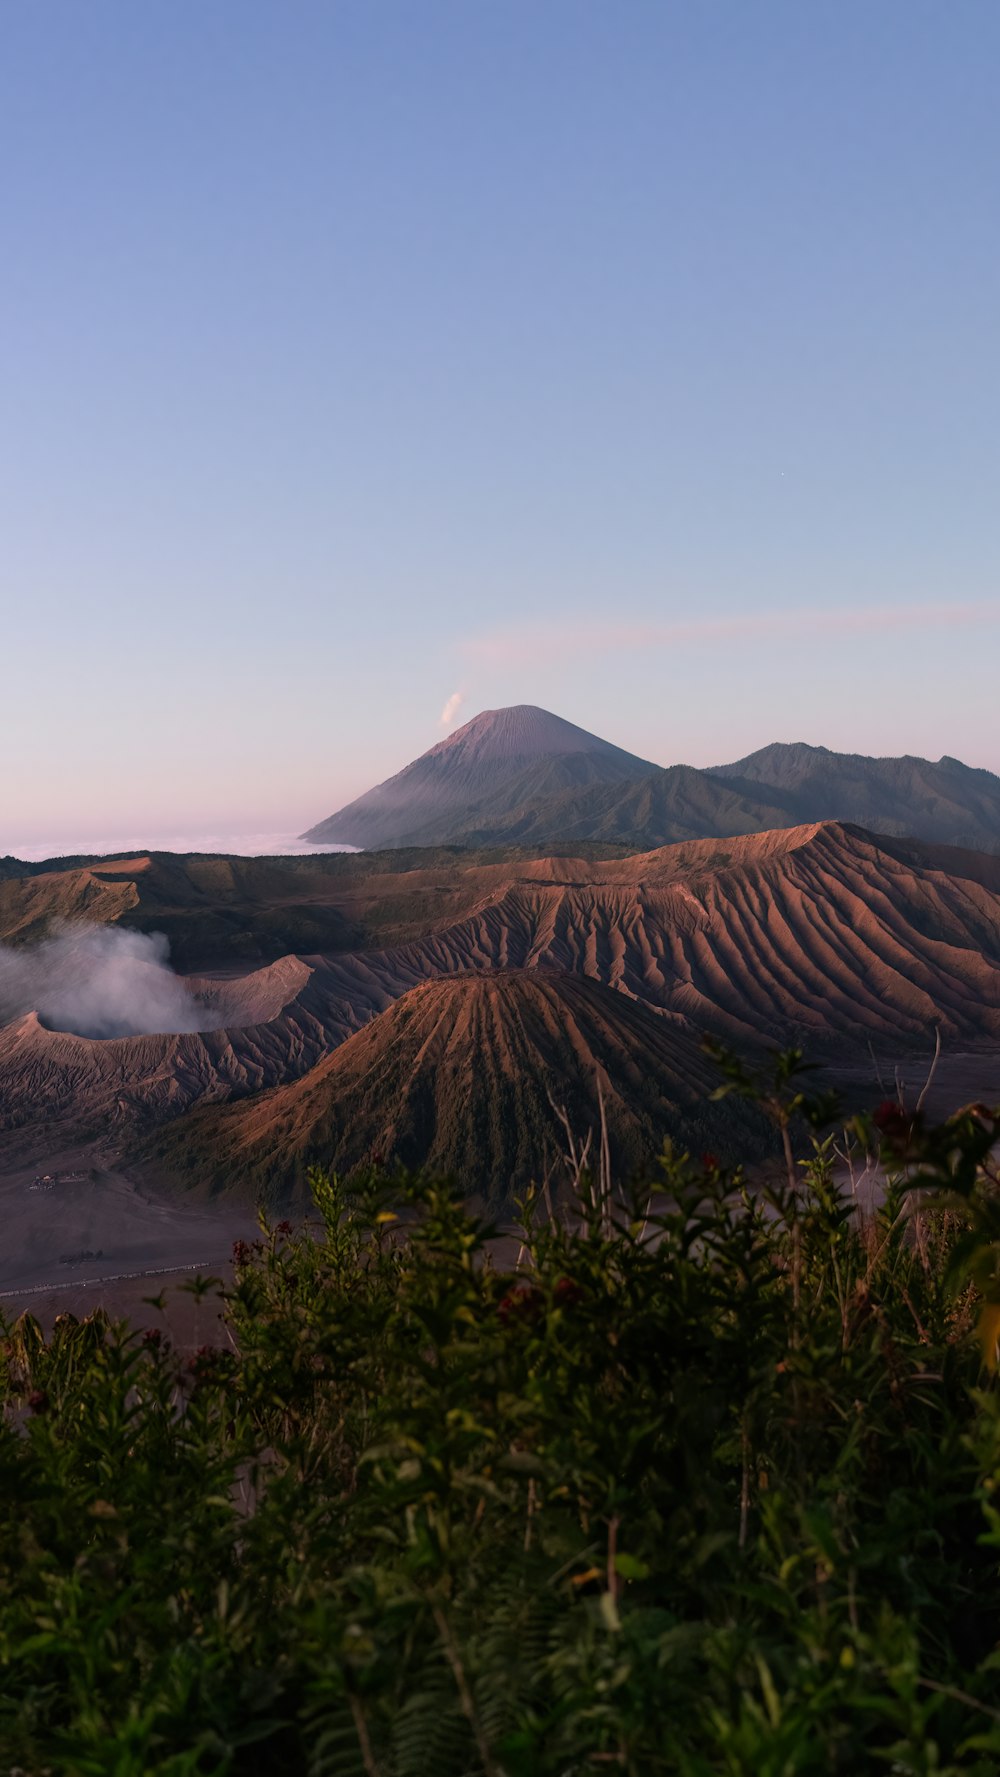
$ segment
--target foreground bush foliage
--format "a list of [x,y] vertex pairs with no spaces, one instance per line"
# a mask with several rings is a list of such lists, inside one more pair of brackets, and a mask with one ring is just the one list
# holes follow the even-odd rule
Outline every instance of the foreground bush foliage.
[[[653,1203],[646,1188],[626,1210],[584,1190],[572,1227],[529,1206],[520,1262],[442,1186],[368,1179],[352,1190],[315,1179],[319,1227],[266,1229],[255,1249],[241,1247],[226,1307],[229,1343],[182,1362],[156,1330],[66,1320],[47,1343],[29,1316],[6,1329],[6,1411],[0,1438],[0,1740],[6,1767],[32,1773],[308,1773],[318,1777],[568,1777],[607,1770],[646,1774],[994,1773],[1000,1765],[1000,1412],[994,1385],[997,1209],[989,1154],[1000,1128],[978,1109],[933,1132],[889,1106],[879,1120],[899,1176],[875,1214],[861,1217],[834,1181],[835,1147],[818,1139],[780,1188],[755,1196],[707,1157],[666,1156]],[[768,1101],[780,1123],[810,1110],[785,1063]]]

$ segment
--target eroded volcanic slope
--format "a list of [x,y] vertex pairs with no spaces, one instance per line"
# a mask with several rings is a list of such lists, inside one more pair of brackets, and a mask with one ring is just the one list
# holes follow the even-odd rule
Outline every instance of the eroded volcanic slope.
[[330,883],[352,860],[335,857],[272,859],[151,853],[129,858],[102,858],[24,869],[23,876],[0,878],[0,942],[24,945],[49,934],[63,923],[119,923],[133,930],[163,932],[170,940],[173,959],[179,967],[196,968],[206,962],[273,960],[291,950],[337,949],[363,941],[363,934],[351,923]]
[[221,1180],[240,1179],[275,1199],[301,1189],[310,1162],[345,1171],[375,1160],[454,1173],[470,1188],[499,1199],[550,1170],[565,1177],[566,1133],[558,1112],[563,1111],[577,1140],[591,1138],[597,1164],[603,1103],[612,1168],[618,1178],[650,1168],[667,1134],[680,1143],[707,1145],[730,1155],[763,1149],[767,1138],[760,1118],[734,1101],[722,1108],[706,1102],[718,1078],[690,1034],[642,1005],[591,980],[536,970],[438,980],[413,989],[298,1081],[238,1104],[202,1109],[174,1125],[159,1142],[159,1156],[173,1168]]
[[[163,930],[199,955],[214,932],[221,935],[222,964],[241,935],[291,924],[339,935],[243,976],[224,966],[187,983],[203,1008],[202,1027],[185,1035],[94,1040],[49,1030],[25,1012],[0,1030],[0,1132],[37,1126],[111,1131],[122,1144],[204,1102],[219,1102],[294,1082],[417,987],[459,976],[556,972],[598,984],[690,1035],[708,1028],[744,1046],[796,1039],[819,1059],[863,1051],[867,1040],[926,1048],[936,1024],[951,1046],[1000,1043],[1000,859],[885,838],[833,823],[719,841],[696,841],[630,856],[408,855],[338,859],[237,860],[186,858],[123,860],[34,877],[30,895],[15,878],[0,885],[0,909],[19,937],[46,929],[42,893],[59,915]],[[545,1065],[558,1087],[558,1052]]]
[[137,1132],[177,1115],[194,1104],[252,1092],[303,1072],[329,1049],[329,1036],[324,1016],[325,1004],[312,992],[313,971],[297,957],[290,957],[234,982],[191,978],[188,984],[202,1010],[204,1030],[95,1039],[46,1027],[35,1012],[28,1012],[0,1027],[0,1145],[8,1157],[37,1150],[40,1137],[68,1142],[102,1139],[106,1143],[127,1145]]
[[975,1041],[1000,1038],[1000,861],[975,854],[882,841],[858,830],[829,824],[722,842],[695,842],[617,861],[543,860],[477,874],[481,899],[464,915],[407,944],[324,960],[322,980],[334,1020],[369,1016],[424,979],[468,971],[550,968],[585,976],[740,1042],[780,1041],[796,1035],[815,1048],[828,1040],[881,1035],[920,1043],[938,1023],[944,1037]]

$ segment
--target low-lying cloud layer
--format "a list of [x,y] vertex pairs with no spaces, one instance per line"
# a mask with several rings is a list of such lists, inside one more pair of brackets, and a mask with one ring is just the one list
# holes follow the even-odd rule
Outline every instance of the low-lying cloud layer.
[[92,1038],[195,1031],[205,1024],[204,1010],[168,964],[169,942],[162,934],[147,935],[115,927],[79,926],[67,928],[33,946],[18,948],[0,945],[0,1020],[4,1022],[33,1009],[48,1027]]
[[152,851],[216,856],[300,856],[335,853],[356,853],[360,848],[351,845],[307,842],[286,833],[237,833],[189,834],[140,830],[130,834],[109,836],[99,831],[81,836],[77,833],[39,837],[4,838],[5,854],[22,861],[92,858],[127,858],[139,856]]

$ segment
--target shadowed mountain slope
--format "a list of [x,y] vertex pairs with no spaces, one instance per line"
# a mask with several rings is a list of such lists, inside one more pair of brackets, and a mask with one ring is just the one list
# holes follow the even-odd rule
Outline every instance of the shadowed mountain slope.
[[946,756],[935,762],[912,756],[878,758],[833,752],[825,748],[796,743],[771,745],[733,764],[711,769],[710,775],[745,797],[763,794],[767,801],[782,807],[787,817],[797,822],[834,819],[849,821],[881,833],[916,836],[939,843],[1000,852],[1000,777]]
[[393,777],[305,834],[315,842],[347,843],[369,848],[432,845],[486,846],[621,843],[644,849],[702,837],[724,837],[829,820],[853,822],[873,831],[1000,853],[1000,778],[947,757],[935,763],[913,757],[878,759],[799,744],[775,744],[730,765],[700,770],[680,764],[661,770],[532,705],[483,713]]
[[837,819],[892,836],[912,835],[929,841],[1000,853],[1000,778],[947,759],[934,763],[917,759],[882,760],[828,753],[825,749],[773,746],[734,766],[704,770],[678,764],[623,785],[590,784],[543,795],[526,794],[517,806],[474,808],[439,836],[471,847],[515,843],[525,846],[603,842],[649,848],[701,837],[724,837]]
[[242,1103],[195,1112],[168,1131],[159,1144],[160,1156],[211,1178],[247,1181],[274,1200],[303,1185],[306,1168],[313,1163],[345,1172],[376,1160],[450,1173],[496,1201],[549,1171],[565,1177],[566,1138],[558,1110],[564,1110],[577,1141],[591,1135],[595,1168],[600,1146],[600,1095],[603,1099],[612,1169],[618,1178],[650,1167],[668,1134],[682,1144],[700,1143],[734,1155],[737,1147],[763,1152],[768,1143],[762,1119],[742,1105],[707,1103],[718,1077],[691,1035],[649,1009],[592,981],[539,971],[461,977],[414,988],[297,1082]]
[[523,846],[541,846],[558,839],[565,844],[602,842],[627,845],[644,850],[689,840],[757,833],[790,824],[783,796],[770,797],[755,786],[737,787],[687,765],[652,771],[628,784],[599,784],[563,790],[553,795],[530,797],[506,812],[473,810],[464,825],[452,829],[451,839],[473,847],[513,843]]
[[481,713],[394,776],[309,830],[303,837],[317,843],[345,843],[371,848],[449,843],[470,824],[499,823],[528,804],[569,789],[625,783],[649,774],[653,765],[535,706],[525,705]]

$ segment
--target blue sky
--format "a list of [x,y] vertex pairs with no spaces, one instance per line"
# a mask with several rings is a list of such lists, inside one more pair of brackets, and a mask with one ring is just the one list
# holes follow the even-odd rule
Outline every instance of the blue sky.
[[502,703],[537,701],[658,762],[721,763],[777,737],[873,752],[951,753],[998,770],[1000,307],[998,7],[908,0],[696,0],[594,4],[591,0],[294,0],[94,0],[6,6],[0,19],[0,726],[0,852],[42,836],[302,828],[440,739],[442,706],[460,692],[457,720]]

